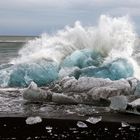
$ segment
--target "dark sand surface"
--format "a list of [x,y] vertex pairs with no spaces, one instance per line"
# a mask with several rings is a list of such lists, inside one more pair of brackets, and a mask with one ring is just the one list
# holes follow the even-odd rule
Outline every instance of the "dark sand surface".
[[[88,117],[89,116],[84,116],[70,115],[64,116],[59,114],[59,116],[48,118],[43,117],[43,115],[39,114],[38,115],[42,116],[42,122],[37,124],[31,125],[27,125],[25,121],[27,116],[24,115],[26,114],[3,114],[2,112],[0,119],[0,139],[25,139],[29,140],[36,139],[45,139],[49,140],[54,139],[70,139],[72,140],[81,139],[85,140],[90,139],[97,139],[99,140],[106,139],[110,140],[115,139],[140,139],[140,120],[139,122],[140,117],[136,115],[127,114],[113,113],[103,113],[95,114],[95,116],[102,116],[102,121],[101,121],[96,124],[92,124],[85,121]],[[76,125],[78,121],[81,121],[87,124],[88,128],[80,128]],[[130,126],[124,127],[122,127],[122,122],[128,122]]]

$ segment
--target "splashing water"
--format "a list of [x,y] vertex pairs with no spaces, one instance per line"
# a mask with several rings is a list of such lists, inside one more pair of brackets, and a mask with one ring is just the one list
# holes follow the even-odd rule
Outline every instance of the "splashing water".
[[[0,69],[0,86],[26,86],[32,81],[36,82],[40,86],[47,84],[54,81],[59,78],[58,73],[61,67],[71,67],[76,66],[80,68],[88,67],[90,66],[94,66],[99,68],[99,72],[104,66],[111,71],[111,75],[114,71],[115,66],[115,70],[121,67],[121,70],[116,71],[122,74],[119,78],[126,78],[130,76],[134,76],[139,77],[139,67],[136,62],[132,57],[134,47],[137,36],[135,34],[133,25],[130,21],[129,17],[126,16],[122,17],[114,18],[104,15],[102,15],[99,20],[98,26],[83,27],[79,21],[75,23],[74,27],[67,26],[62,30],[58,31],[56,34],[51,36],[47,34],[44,34],[34,40],[29,41],[19,52],[18,58],[13,59],[10,63],[14,65],[8,67],[4,69]],[[124,61],[128,62],[131,73],[127,75],[126,73],[128,68],[122,67],[122,63],[124,63]],[[107,71],[103,72],[104,73],[96,77],[107,77],[109,78],[111,77],[105,76]],[[118,60],[116,65],[111,65],[111,64]],[[119,63],[120,60],[123,60],[123,62]],[[110,65],[113,67],[112,69],[110,69]],[[96,76],[96,72],[95,74],[91,76]],[[110,73],[107,74],[110,75]]]
[[48,34],[43,34],[41,37],[34,40],[30,41],[26,44],[24,48],[19,51],[19,57],[13,60],[12,61],[13,64],[21,63],[31,61],[33,61],[37,59],[42,58],[50,59],[56,62],[60,63],[66,56],[70,54],[76,50],[87,49],[97,50],[98,51],[106,56],[108,56],[107,59],[113,59],[114,57],[131,56],[133,52],[134,43],[136,38],[133,27],[128,17],[125,17],[113,18],[103,15],[99,18],[99,23],[97,27],[92,26],[88,27],[84,27],[78,22],[75,23],[74,27],[72,27],[66,26],[64,30],[62,30],[58,31],[56,35],[52,36],[46,35]]

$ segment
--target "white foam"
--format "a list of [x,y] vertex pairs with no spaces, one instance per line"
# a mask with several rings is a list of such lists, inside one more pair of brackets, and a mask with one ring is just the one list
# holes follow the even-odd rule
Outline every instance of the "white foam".
[[55,35],[42,34],[40,37],[28,42],[19,52],[19,57],[13,60],[12,59],[12,63],[20,63],[28,61],[33,61],[40,58],[50,59],[57,62],[61,62],[63,58],[74,51],[79,49],[90,48],[94,49],[99,51],[106,56],[108,56],[106,60],[107,61],[111,60],[117,57],[127,57],[132,55],[133,51],[134,43],[136,39],[136,34],[135,34],[133,25],[130,20],[127,16],[115,18],[105,15],[101,15],[97,26],[93,26],[83,27],[80,22],[75,22],[75,25],[72,27],[67,26],[62,30],[58,31]]

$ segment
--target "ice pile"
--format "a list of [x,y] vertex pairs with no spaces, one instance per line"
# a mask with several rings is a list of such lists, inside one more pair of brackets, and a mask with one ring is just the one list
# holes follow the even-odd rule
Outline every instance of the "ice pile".
[[139,108],[140,104],[140,99],[138,95],[135,95],[138,90],[136,91],[139,82],[140,81],[135,78],[122,79],[114,81],[113,81],[109,79],[100,78],[88,77],[80,77],[78,80],[73,77],[66,77],[58,81],[53,85],[46,87],[41,87],[43,88],[37,87],[37,85],[36,84],[32,82],[29,86],[29,87],[23,90],[23,98],[28,101],[35,102],[54,102],[60,104],[89,104],[97,106],[110,106],[110,108],[117,111],[133,113],[138,114],[140,114]]
[[32,82],[30,86],[26,89],[24,90],[23,95],[24,99],[30,100],[33,101],[39,101],[37,100],[44,101],[52,101],[58,103],[66,103],[70,104],[70,103],[74,104],[79,103],[89,103],[94,104],[94,101],[106,100],[110,100],[111,97],[123,95],[126,96],[133,95],[135,87],[131,85],[132,84],[134,80],[132,79],[126,80],[128,79],[124,79],[113,81],[109,79],[98,78],[90,77],[80,77],[78,80],[73,77],[66,77],[59,81],[55,84],[45,88],[40,88]]

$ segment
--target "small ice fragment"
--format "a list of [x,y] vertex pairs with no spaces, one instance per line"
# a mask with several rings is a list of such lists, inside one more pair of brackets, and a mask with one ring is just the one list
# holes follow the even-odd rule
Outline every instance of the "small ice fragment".
[[52,127],[48,126],[44,127],[48,130],[52,130]]
[[70,128],[69,130],[73,131],[77,129],[75,128]]
[[46,132],[50,133],[52,132],[52,131],[51,129]]
[[119,126],[118,130],[122,130],[121,126],[120,128]]
[[34,117],[28,117],[26,120],[26,124],[32,125],[33,124],[41,123],[42,121],[42,119],[38,116]]
[[46,126],[45,128],[49,134],[50,133],[51,133],[53,128],[49,126]]
[[128,127],[130,125],[126,122],[123,122],[121,123],[122,127]]
[[31,137],[27,137],[26,140],[31,140],[32,138]]
[[140,98],[137,99],[130,103],[129,104],[133,106],[133,107],[138,106],[140,105]]
[[86,121],[90,123],[95,124],[102,120],[102,116],[98,116],[100,117],[89,117]]
[[29,86],[28,88],[31,89],[37,89],[38,87],[36,83],[32,81]]
[[8,125],[5,124],[2,126],[6,127]]
[[80,121],[78,121],[77,124],[77,126],[81,128],[85,128],[88,127],[84,122]]
[[104,128],[105,131],[108,131],[108,128]]
[[132,126],[131,125],[129,129],[131,130],[134,131],[136,130],[136,127]]

